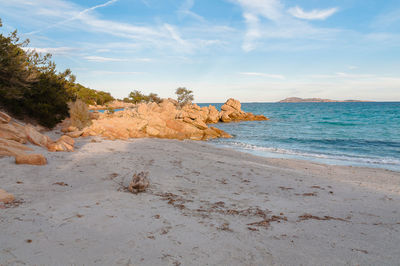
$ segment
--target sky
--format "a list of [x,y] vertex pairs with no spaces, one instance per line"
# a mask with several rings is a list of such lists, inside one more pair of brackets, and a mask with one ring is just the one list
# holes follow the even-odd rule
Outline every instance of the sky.
[[222,102],[231,97],[236,98],[243,102],[273,102],[288,97],[316,97],[342,100],[349,99],[387,101],[400,101],[400,1],[395,0],[186,0],[0,0],[0,17],[3,23],[0,33],[5,35],[17,28],[20,38],[30,38],[29,48],[44,53],[51,52],[60,72],[68,68],[77,76],[77,82],[93,89],[108,91],[116,98],[126,97],[130,91],[139,90],[145,93],[156,92],[162,97],[174,97],[175,88],[184,87],[194,90],[195,102]]

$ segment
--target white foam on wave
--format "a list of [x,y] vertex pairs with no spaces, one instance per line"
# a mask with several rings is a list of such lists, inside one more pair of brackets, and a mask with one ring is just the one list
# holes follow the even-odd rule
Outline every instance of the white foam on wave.
[[216,142],[219,144],[228,147],[234,147],[243,150],[251,151],[259,153],[269,153],[285,155],[296,157],[304,157],[313,158],[321,160],[325,160],[340,161],[350,165],[353,163],[357,164],[370,165],[391,165],[400,167],[400,160],[393,158],[381,157],[377,158],[365,157],[360,157],[344,155],[333,155],[323,154],[311,153],[300,151],[269,147],[263,147],[245,143],[237,142]]

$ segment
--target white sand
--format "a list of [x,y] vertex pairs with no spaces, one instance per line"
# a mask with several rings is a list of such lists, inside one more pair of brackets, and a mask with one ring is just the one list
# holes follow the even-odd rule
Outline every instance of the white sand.
[[[128,141],[104,141],[95,144],[88,139],[79,139],[74,153],[46,153],[49,164],[43,167],[15,165],[12,158],[0,158],[0,186],[24,202],[20,205],[0,210],[0,265],[94,265],[283,265],[400,265],[400,173],[376,169],[324,165],[300,161],[262,158],[226,149],[215,148],[203,142],[144,139]],[[151,187],[147,192],[136,195],[121,190],[118,181],[127,184],[134,171],[149,171]],[[273,216],[287,217],[287,221],[271,221],[267,227],[247,224],[269,219]],[[319,217],[330,216],[325,220],[308,219],[300,222],[298,217],[306,213]],[[59,186],[54,182],[65,182],[69,186]]]

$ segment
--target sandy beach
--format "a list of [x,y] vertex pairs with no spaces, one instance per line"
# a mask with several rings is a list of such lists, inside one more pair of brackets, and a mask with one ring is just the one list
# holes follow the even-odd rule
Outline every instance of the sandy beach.
[[[0,265],[268,265],[400,265],[400,173],[379,169],[324,165],[303,161],[264,158],[223,148],[218,148],[204,142],[150,139],[137,139],[126,141],[107,141],[96,137],[77,139],[74,153],[51,153],[35,146],[30,146],[47,156],[48,164],[43,166],[16,165],[11,157],[0,158],[0,186],[16,196],[17,202],[0,210]],[[133,174],[142,171],[149,171],[150,187],[146,192],[135,195],[125,190]]]

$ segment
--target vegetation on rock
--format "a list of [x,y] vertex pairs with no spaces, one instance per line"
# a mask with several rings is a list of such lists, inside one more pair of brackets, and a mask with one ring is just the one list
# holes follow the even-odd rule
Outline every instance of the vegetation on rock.
[[151,93],[148,95],[146,95],[140,91],[136,90],[135,90],[131,92],[128,97],[123,99],[124,102],[137,104],[142,102],[147,103],[152,102],[159,103],[163,100],[155,93]]
[[194,92],[183,87],[179,87],[181,88],[177,88],[175,93],[177,96],[177,100],[180,106],[182,106],[187,105],[192,103],[194,99],[193,93]]

